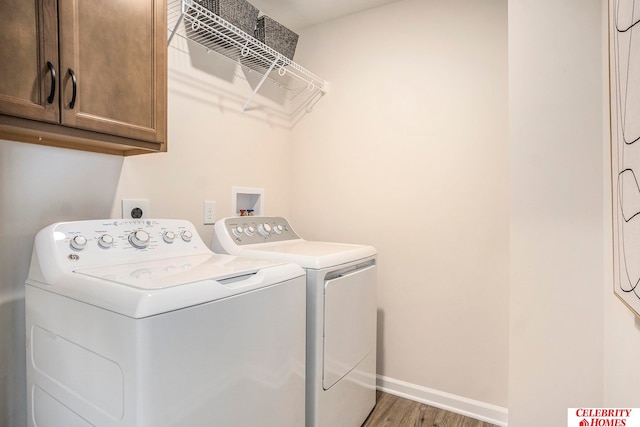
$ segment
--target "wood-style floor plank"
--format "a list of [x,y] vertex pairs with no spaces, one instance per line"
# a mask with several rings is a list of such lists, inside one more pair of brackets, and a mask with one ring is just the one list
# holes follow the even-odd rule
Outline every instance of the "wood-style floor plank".
[[494,425],[457,414],[399,397],[378,391],[376,406],[365,422],[362,427],[496,427]]

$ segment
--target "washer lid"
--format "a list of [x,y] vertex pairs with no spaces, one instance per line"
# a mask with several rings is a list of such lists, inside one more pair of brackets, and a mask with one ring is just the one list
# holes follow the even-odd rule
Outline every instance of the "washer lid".
[[205,280],[222,280],[241,275],[251,274],[262,268],[273,266],[273,262],[262,261],[223,255],[203,254],[203,255],[180,257],[162,260],[153,260],[134,263],[80,269],[73,271],[75,273],[118,284],[144,290],[158,290]]
[[27,284],[91,305],[138,319],[212,302],[250,292],[265,290],[295,278],[304,286],[304,270],[299,266],[294,264],[252,259],[244,259],[233,256],[216,254],[184,257],[82,269],[56,277],[54,283],[45,283],[32,279],[27,279]]
[[239,254],[253,258],[271,259],[286,262],[293,262],[305,268],[314,269],[321,269],[331,267],[350,262],[371,257],[376,255],[376,250],[373,246],[310,241],[300,239],[281,242],[258,244],[243,246]]

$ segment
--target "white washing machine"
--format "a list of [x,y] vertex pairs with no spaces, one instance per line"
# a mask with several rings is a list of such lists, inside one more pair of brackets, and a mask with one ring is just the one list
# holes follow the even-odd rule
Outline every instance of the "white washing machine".
[[257,259],[297,263],[305,269],[307,288],[307,316],[306,427],[360,427],[375,405],[376,331],[377,304],[376,297],[376,250],[370,246],[307,241],[297,235],[286,219],[279,217],[232,217],[215,222],[212,246],[214,252],[232,254]]
[[305,272],[296,264],[245,259],[212,253],[202,241],[191,223],[181,220],[96,220],[53,224],[37,233],[26,290],[26,317],[28,416],[29,427],[192,427],[303,426],[305,421]]

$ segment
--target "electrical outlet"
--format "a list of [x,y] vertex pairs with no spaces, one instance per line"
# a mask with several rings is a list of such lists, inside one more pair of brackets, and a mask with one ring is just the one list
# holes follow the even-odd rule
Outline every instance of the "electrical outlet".
[[149,199],[122,199],[122,219],[143,219],[150,218]]
[[205,225],[210,224],[214,224],[215,222],[215,218],[216,202],[214,201],[204,201],[203,221]]

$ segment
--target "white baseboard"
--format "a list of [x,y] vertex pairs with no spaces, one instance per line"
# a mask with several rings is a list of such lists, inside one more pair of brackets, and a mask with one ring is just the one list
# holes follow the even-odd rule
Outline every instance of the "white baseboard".
[[507,427],[508,413],[507,407],[505,408],[479,401],[474,400],[429,388],[382,376],[377,375],[377,387],[380,391],[422,403],[479,420],[503,427]]

